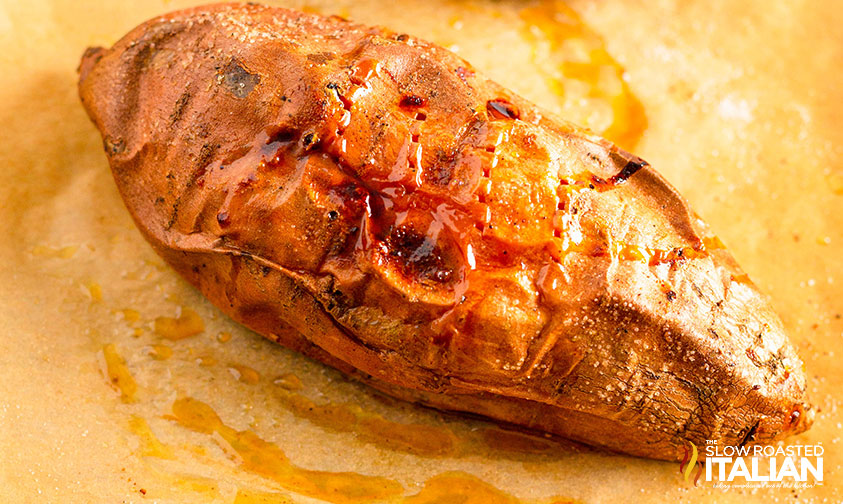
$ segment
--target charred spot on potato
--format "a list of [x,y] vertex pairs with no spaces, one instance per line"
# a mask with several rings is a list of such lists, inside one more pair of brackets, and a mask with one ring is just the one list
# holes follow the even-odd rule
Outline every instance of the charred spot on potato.
[[445,259],[434,240],[406,226],[400,226],[392,230],[386,241],[386,252],[389,257],[394,259],[403,274],[408,277],[412,277],[442,283],[447,282],[453,277],[453,270],[447,267]]
[[344,204],[357,203],[362,201],[367,196],[367,192],[363,188],[356,184],[352,183],[346,183],[335,187],[331,189],[331,194],[337,196],[340,202]]
[[610,178],[609,182],[616,185],[624,182],[642,168],[649,165],[647,162],[639,159],[638,161],[631,160],[626,163],[620,172]]
[[400,102],[400,106],[407,108],[413,108],[422,106],[427,102],[423,97],[413,94],[407,94],[402,97]]
[[650,165],[646,161],[619,148],[614,148],[609,154],[612,161],[617,165],[622,165],[623,167],[618,173],[608,179],[609,184],[620,185],[641,169]]
[[320,138],[314,132],[309,132],[302,136],[301,143],[303,148],[305,152],[314,150],[318,147],[320,142]]
[[[221,145],[218,144],[203,144],[198,155],[196,163],[198,167],[204,169],[210,162],[212,158]],[[222,169],[222,165],[220,168]]]
[[179,212],[180,200],[176,199],[173,203],[171,216],[164,228],[168,230],[171,229],[178,217]]
[[217,83],[227,90],[237,98],[244,98],[249,95],[260,81],[260,76],[249,72],[237,59],[231,59],[229,62],[216,77]]
[[266,145],[269,145],[275,143],[284,143],[292,141],[296,137],[296,132],[292,129],[285,127],[277,127],[270,131],[267,136]]
[[126,145],[126,141],[122,138],[114,138],[110,136],[105,136],[103,142],[103,146],[105,151],[107,155],[111,156],[119,154],[125,151]]
[[740,447],[742,447],[749,443],[753,442],[755,440],[755,436],[760,423],[760,421],[756,421],[753,425],[748,428],[745,433],[742,437],[738,445]]
[[396,36],[395,39],[396,40],[400,42],[404,42],[408,40],[409,40],[409,35],[405,34],[400,34]]
[[[345,222],[354,221],[360,218],[365,206],[368,193],[363,187],[351,182],[346,182],[330,188],[328,195],[332,208],[326,215],[328,221],[332,222],[342,217]],[[353,228],[348,231],[349,235],[356,233],[358,229]]]
[[191,98],[191,95],[189,91],[185,91],[179,98],[175,104],[173,111],[170,116],[170,122],[174,123],[178,122]]
[[324,292],[323,299],[323,306],[329,311],[336,315],[340,315],[346,312],[357,304],[352,292],[347,293],[340,289],[332,285],[328,285]]
[[518,109],[512,104],[506,100],[501,98],[487,101],[487,110],[491,118],[496,119],[518,119],[520,116]]

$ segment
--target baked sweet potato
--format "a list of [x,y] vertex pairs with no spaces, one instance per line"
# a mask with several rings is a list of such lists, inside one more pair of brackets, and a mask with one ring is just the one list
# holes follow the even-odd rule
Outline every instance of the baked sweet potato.
[[391,394],[439,408],[466,412],[639,456],[674,460],[685,442],[766,443],[807,429],[811,420],[802,365],[769,304],[681,196],[644,161],[575,126],[554,117],[473,70],[468,63],[444,49],[412,37],[332,18],[254,5],[225,4],[174,12],[142,24],[109,49],[88,49],[81,62],[79,88],[83,104],[101,133],[116,183],[138,227],[162,258],[227,314],[266,337],[351,374]]

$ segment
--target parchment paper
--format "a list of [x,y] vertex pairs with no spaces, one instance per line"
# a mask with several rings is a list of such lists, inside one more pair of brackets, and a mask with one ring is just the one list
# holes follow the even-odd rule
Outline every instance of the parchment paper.
[[[135,25],[155,15],[194,3],[186,1],[0,1],[0,167],[0,467],[0,502],[16,502],[314,502],[314,496],[354,503],[351,493],[333,495],[289,483],[297,475],[315,482],[369,475],[401,495],[419,494],[429,502],[552,502],[552,498],[592,502],[700,502],[841,501],[841,364],[843,323],[843,6],[840,2],[720,1],[606,2],[575,0],[546,17],[542,26],[530,28],[524,2],[404,1],[279,2],[403,30],[450,47],[501,83],[547,107],[600,130],[607,128],[606,97],[635,95],[647,119],[619,138],[669,178],[712,226],[757,284],[770,294],[807,366],[812,398],[819,410],[813,429],[793,441],[824,445],[824,485],[804,490],[717,489],[685,483],[676,464],[643,460],[503,432],[489,423],[450,416],[385,398],[329,369],[268,342],[228,320],[157,258],[135,229],[115,189],[99,139],[77,100],[75,68],[86,46],[109,45]],[[559,54],[604,57],[590,51],[602,47],[612,59],[590,85],[559,80]],[[573,12],[589,30],[561,42],[548,37],[548,22],[571,30]],[[206,414],[204,432],[189,415]],[[307,470],[351,473],[332,476]]]

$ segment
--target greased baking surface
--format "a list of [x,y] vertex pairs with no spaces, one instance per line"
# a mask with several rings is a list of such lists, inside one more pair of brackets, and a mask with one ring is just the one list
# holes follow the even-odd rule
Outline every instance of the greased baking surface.
[[[137,233],[115,190],[97,136],[77,101],[74,68],[85,46],[111,43],[142,20],[189,3],[60,2],[0,3],[0,36],[6,49],[2,61],[9,82],[0,91],[0,114],[7,129],[0,155],[9,177],[0,189],[2,224],[0,307],[0,451],[6,455],[0,473],[0,501],[89,502],[110,500],[176,502],[281,502],[303,496],[347,502],[373,495],[424,503],[464,497],[489,502],[628,499],[631,494],[652,501],[703,498],[722,501],[791,499],[792,491],[717,491],[687,487],[674,464],[631,459],[500,431],[490,424],[446,416],[382,397],[328,369],[265,341],[229,321],[165,267]],[[656,6],[580,2],[554,3],[412,2],[396,5],[368,2],[309,3],[310,8],[408,32],[451,48],[504,85],[574,121],[586,124],[648,160],[678,188],[730,248],[755,282],[769,292],[808,368],[813,401],[821,408],[813,429],[797,439],[826,446],[824,487],[795,492],[801,498],[841,497],[834,483],[841,462],[836,392],[843,381],[833,353],[841,335],[843,176],[840,89],[843,36],[835,31],[843,15],[831,5],[810,6],[661,3]]]

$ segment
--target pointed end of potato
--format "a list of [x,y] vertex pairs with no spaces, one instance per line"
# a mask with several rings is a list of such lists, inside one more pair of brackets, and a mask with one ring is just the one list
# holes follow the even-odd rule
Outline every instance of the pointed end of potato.
[[808,430],[814,422],[815,411],[805,395],[803,384],[794,379],[786,381],[784,395],[770,400],[776,404],[781,405],[775,413],[761,416],[753,423],[749,425],[739,442],[741,446],[746,444],[761,445],[772,444],[791,436],[799,434]]

